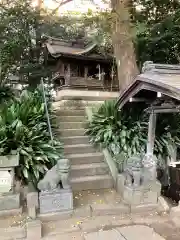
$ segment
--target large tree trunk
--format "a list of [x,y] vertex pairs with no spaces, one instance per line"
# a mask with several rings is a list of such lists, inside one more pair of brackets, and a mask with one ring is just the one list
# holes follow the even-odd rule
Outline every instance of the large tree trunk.
[[114,25],[113,44],[114,48],[114,52],[116,59],[118,72],[118,76],[120,91],[123,91],[127,86],[131,84],[135,77],[138,73],[138,68],[136,62],[136,58],[133,44],[131,30],[130,21],[130,12],[129,10],[131,2],[130,0],[111,0],[112,2],[112,6],[114,14],[115,21]]

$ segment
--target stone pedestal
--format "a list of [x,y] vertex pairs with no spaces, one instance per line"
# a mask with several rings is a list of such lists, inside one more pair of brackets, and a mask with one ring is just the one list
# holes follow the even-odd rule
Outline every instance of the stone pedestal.
[[4,193],[6,194],[1,194],[0,197],[0,211],[6,210],[19,209],[20,207],[20,195],[19,193],[15,194],[11,193]]
[[72,190],[70,189],[60,189],[56,191],[40,192],[39,197],[40,214],[43,214],[56,212],[60,212],[64,213],[65,212],[72,211],[73,209],[73,197]]
[[152,204],[157,204],[158,202],[158,198],[160,195],[161,188],[161,184],[159,182],[155,182],[148,187],[143,185],[135,188],[136,187],[130,186],[124,186],[123,195],[123,200],[127,203],[131,205]]
[[17,154],[12,153],[12,155],[2,156],[0,156],[0,214],[1,216],[5,215],[9,215],[8,211],[9,212],[13,215],[18,212],[20,212],[22,211],[20,207],[20,193],[15,193],[14,184],[14,169],[19,163],[19,155]]

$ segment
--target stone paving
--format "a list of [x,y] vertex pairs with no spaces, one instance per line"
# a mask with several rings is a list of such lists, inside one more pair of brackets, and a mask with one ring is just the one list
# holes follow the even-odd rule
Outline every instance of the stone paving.
[[96,204],[110,203],[113,204],[119,204],[121,201],[120,195],[113,189],[105,189],[101,190],[94,190],[75,192],[74,195],[74,207],[77,208],[87,205]]
[[[117,240],[166,240],[180,240],[180,229],[178,229],[170,219],[168,214],[159,215],[156,213],[145,212],[129,214],[127,212],[123,212],[122,209],[125,209],[118,194],[113,189],[101,190],[76,192],[74,195],[74,201],[75,209],[74,214],[71,218],[63,219],[58,221],[46,222],[43,223],[43,240],[88,240],[110,240],[108,239]],[[89,211],[89,206],[93,211]]]
[[[77,219],[75,218],[48,223],[45,223],[43,227],[44,231],[42,232],[45,234],[43,240],[80,240],[94,240],[99,239],[106,240],[105,236],[107,235],[107,240],[112,233],[111,240],[140,240],[146,238],[146,240],[180,240],[180,230],[171,222],[168,214],[160,215],[148,213],[144,214],[138,214],[119,216],[101,216],[82,218]],[[132,234],[133,238],[129,236],[124,239],[119,237],[124,234],[120,231],[121,235],[115,238],[119,229],[123,230],[125,234],[125,229]],[[148,233],[141,233],[146,231]],[[137,234],[141,232],[140,236]],[[150,236],[150,232],[152,233]],[[139,237],[143,236],[143,238]],[[113,230],[116,229],[116,231]]]
[[145,212],[129,214],[124,204],[123,205],[119,195],[112,189],[103,190],[83,191],[74,193],[74,202],[75,210],[73,216],[70,218],[52,221],[50,222],[43,222],[42,231],[44,237],[43,240],[107,240],[111,239],[114,240],[164,240],[180,240],[180,229],[178,229],[170,219],[169,215],[167,214],[158,215],[157,213]]
[[[75,209],[73,213],[62,216],[56,215],[51,220],[47,219],[42,220],[42,240],[97,240],[95,239],[104,240],[108,239],[117,240],[144,240],[144,238],[147,240],[180,240],[180,224],[179,229],[171,219],[168,213],[159,215],[158,213],[147,212],[131,213],[126,211],[127,209],[125,205],[123,205],[119,196],[113,189],[107,189],[109,190],[97,191],[90,191],[76,192],[74,195],[74,201]],[[13,240],[7,236],[18,234],[19,238],[24,239],[25,231],[26,229],[24,224],[27,216],[25,215],[20,215],[4,218],[0,218],[0,230],[1,232],[0,239]],[[4,239],[2,236],[2,231],[5,226],[7,230],[3,233]],[[130,236],[126,235],[130,233]],[[140,236],[137,234],[141,233]]]
[[117,228],[111,230],[99,232],[97,232],[86,234],[84,235],[84,239],[87,240],[110,240],[108,239],[117,240],[144,240],[146,237],[146,240],[163,240],[165,239],[155,232],[154,233],[154,229],[147,226],[140,225],[136,225],[134,226],[128,226]]

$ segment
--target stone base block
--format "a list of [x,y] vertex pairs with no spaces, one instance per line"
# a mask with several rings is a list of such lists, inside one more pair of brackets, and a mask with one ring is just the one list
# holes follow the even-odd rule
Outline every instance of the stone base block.
[[74,209],[73,213],[73,217],[78,217],[76,218],[83,217],[91,217],[92,215],[92,208],[89,204],[88,206],[84,206],[80,207]]
[[158,199],[158,212],[160,213],[167,212],[165,213],[169,212],[170,208],[168,203],[164,197],[160,196]]
[[1,228],[1,232],[0,237],[1,240],[5,240],[20,239],[26,239],[26,230],[25,226],[17,226],[15,227]]
[[55,192],[41,192],[39,195],[40,214],[50,213],[57,212],[65,212],[73,210],[73,197],[72,190],[68,189],[69,190],[61,189]]
[[39,205],[38,192],[29,192],[27,195],[27,202],[28,216],[32,219],[36,219],[37,210],[39,207]]
[[20,207],[20,194],[18,193],[15,194],[9,193],[8,194],[0,195],[0,211],[9,210],[15,209],[19,209]]
[[132,205],[137,205],[141,204],[142,198],[142,190],[144,189],[137,188],[139,189],[132,188],[134,187],[125,186],[124,189],[123,196],[123,200],[126,201],[124,202],[129,204]]
[[180,206],[175,206],[177,207],[172,207],[170,211],[170,218],[178,217],[180,220]]
[[92,216],[97,216],[114,215],[119,215],[128,214],[130,213],[130,209],[129,206],[122,204],[93,204],[92,206],[91,204],[92,212]]
[[43,222],[49,222],[53,221],[66,220],[72,218],[73,214],[73,212],[71,209],[70,211],[66,211],[60,212],[61,211],[55,212],[40,214],[37,215],[38,219],[39,219]]
[[125,184],[125,176],[122,174],[118,174],[117,179],[116,185],[116,189],[119,194],[123,195]]
[[158,198],[160,195],[161,188],[160,187],[159,182],[152,184],[151,185],[149,188],[142,186],[135,188],[132,186],[124,186],[123,196],[123,200],[127,203],[131,205],[151,204],[157,204],[158,200]]
[[140,205],[135,205],[131,206],[131,211],[132,215],[134,213],[143,213],[152,212],[156,212],[157,210],[157,204],[142,204]]
[[1,210],[0,213],[0,217],[7,216],[14,216],[22,214],[22,207],[19,207],[21,208],[6,210]]
[[41,230],[42,226],[41,225],[41,221],[39,220],[31,220],[33,221],[29,221],[26,223],[27,233],[27,240],[34,240],[32,239],[40,240],[42,235],[41,232],[42,232]]

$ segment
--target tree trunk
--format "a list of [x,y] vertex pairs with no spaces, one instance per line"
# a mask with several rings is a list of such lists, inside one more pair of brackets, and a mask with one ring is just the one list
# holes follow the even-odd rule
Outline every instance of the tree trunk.
[[118,72],[118,76],[120,91],[121,92],[129,85],[133,82],[134,79],[137,75],[139,73],[138,70],[134,48],[133,41],[132,41],[130,12],[129,10],[131,2],[130,0],[111,0],[112,2],[112,6],[114,14],[114,31],[113,38],[114,54],[116,58]]

